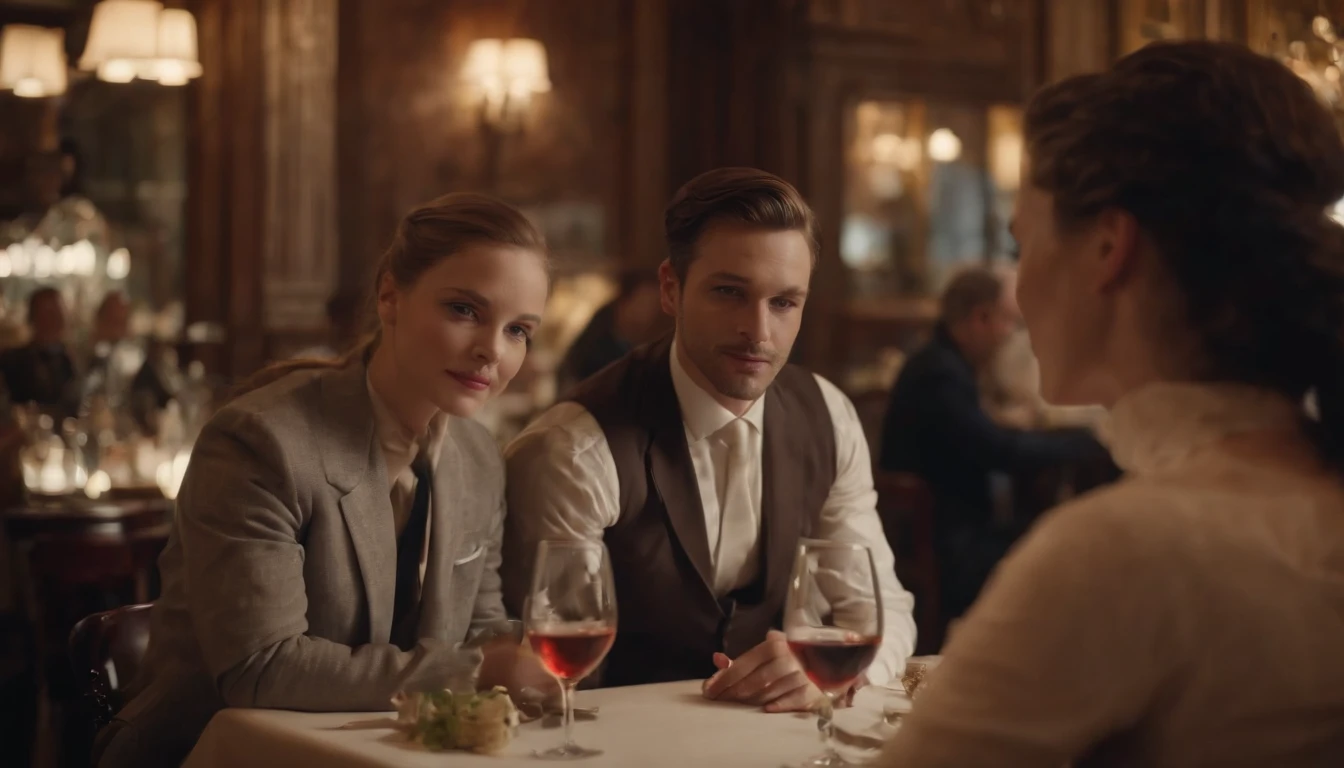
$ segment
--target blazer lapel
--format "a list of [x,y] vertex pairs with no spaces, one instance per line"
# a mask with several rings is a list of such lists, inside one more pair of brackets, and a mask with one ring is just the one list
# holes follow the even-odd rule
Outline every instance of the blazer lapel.
[[369,617],[370,643],[389,643],[395,594],[396,536],[385,460],[377,443],[373,410],[368,396],[365,364],[354,364],[324,379],[323,394],[329,421],[337,433],[323,454],[328,482],[344,494],[340,499],[339,506],[354,549],[364,587]]
[[450,632],[453,564],[459,550],[463,534],[463,513],[471,507],[463,501],[463,490],[466,486],[461,475],[462,463],[458,457],[459,449],[451,422],[441,446],[435,472],[431,498],[431,526],[428,559],[424,576],[420,607],[420,635],[445,639],[453,636]]

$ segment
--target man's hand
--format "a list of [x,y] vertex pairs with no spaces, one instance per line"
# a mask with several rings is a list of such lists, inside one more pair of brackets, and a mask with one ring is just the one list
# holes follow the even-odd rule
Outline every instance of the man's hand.
[[703,695],[708,699],[744,703],[762,707],[769,712],[807,711],[814,707],[823,695],[806,677],[787,645],[784,633],[777,631],[770,631],[765,641],[733,660],[720,653],[714,655],[714,664],[719,670],[703,684]]

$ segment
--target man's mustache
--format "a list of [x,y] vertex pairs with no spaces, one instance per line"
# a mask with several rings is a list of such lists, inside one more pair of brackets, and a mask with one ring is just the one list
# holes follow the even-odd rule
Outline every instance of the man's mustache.
[[719,347],[719,352],[732,355],[749,357],[768,361],[773,363],[777,357],[776,353],[768,349],[764,345],[748,344],[747,345],[725,346]]

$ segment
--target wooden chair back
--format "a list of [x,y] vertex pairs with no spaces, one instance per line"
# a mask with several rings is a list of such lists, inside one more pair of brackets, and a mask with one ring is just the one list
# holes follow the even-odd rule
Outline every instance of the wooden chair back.
[[76,624],[69,637],[69,653],[76,684],[80,686],[93,733],[107,724],[124,703],[125,690],[138,673],[148,646],[153,603],[126,606],[88,616]]
[[915,595],[915,618],[919,634],[917,652],[921,654],[936,654],[941,647],[944,632],[943,619],[941,614],[938,569],[934,537],[934,497],[926,483],[913,473],[876,471],[874,479],[878,498],[878,513],[897,562],[897,572],[902,584]]

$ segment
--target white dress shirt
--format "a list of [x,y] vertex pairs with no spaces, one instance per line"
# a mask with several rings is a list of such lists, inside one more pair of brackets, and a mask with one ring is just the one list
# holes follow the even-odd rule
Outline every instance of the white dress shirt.
[[[614,525],[619,519],[619,483],[615,463],[601,427],[585,407],[570,401],[555,405],[524,430],[504,451],[509,476],[528,480],[510,483],[511,525],[516,526],[529,551],[544,539],[601,540],[605,529]],[[728,472],[730,448],[726,436],[735,416],[695,383],[681,365],[675,342],[670,360],[672,382],[679,403],[703,509],[715,574],[724,558],[740,564],[736,578],[716,579],[716,591],[723,593],[751,582],[758,570],[761,511],[761,461],[764,424],[764,398],[759,399],[739,418],[748,425],[746,452],[750,459],[744,482],[747,505],[723,504],[729,492]],[[870,682],[883,685],[899,677],[914,646],[913,599],[896,578],[894,558],[878,518],[868,445],[852,403],[837,387],[816,376],[835,431],[837,463],[835,481],[812,529],[814,538],[861,543],[871,548],[880,581],[884,611],[884,641],[867,675]],[[720,527],[723,510],[752,517]]]
[[893,738],[880,765],[903,768],[1057,768],[1061,765],[1166,768],[1301,768],[1344,765],[1344,491],[1337,469],[1324,465],[1301,426],[1302,407],[1275,393],[1237,385],[1153,384],[1126,395],[1115,407],[1103,432],[1126,479],[1049,512],[1002,563],[971,610],[951,634],[941,663],[925,683],[910,715]]
[[[366,382],[375,418],[377,439],[386,464],[395,533],[399,538],[410,516],[416,481],[411,465],[422,450],[431,468],[436,468],[447,425],[447,414],[436,412],[423,435],[415,435],[400,422],[373,387],[372,381]],[[426,516],[426,529],[420,561],[420,577],[423,583],[427,563],[433,514]]]

